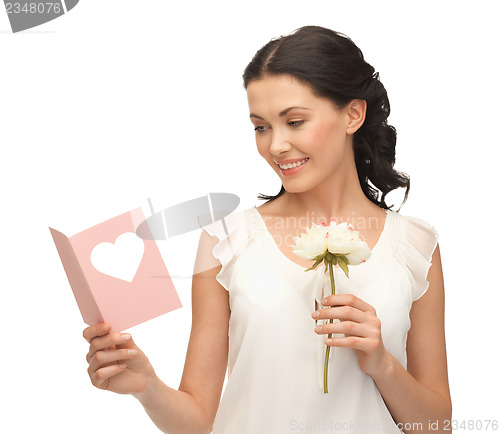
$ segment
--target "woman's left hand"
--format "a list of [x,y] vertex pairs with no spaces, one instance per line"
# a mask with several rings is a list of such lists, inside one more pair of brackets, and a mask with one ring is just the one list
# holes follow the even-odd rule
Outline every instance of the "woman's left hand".
[[[333,306],[315,311],[312,316],[316,320],[340,319],[338,323],[329,323],[319,326],[314,330],[318,334],[340,333],[346,336],[339,338],[332,338],[332,342],[326,344],[332,346],[353,348],[356,352],[361,369],[373,377],[383,370],[388,360],[388,354],[383,344],[381,334],[381,322],[377,316],[374,308],[359,298],[351,294],[328,295],[322,303],[323,306]],[[313,316],[318,311],[320,316]]]

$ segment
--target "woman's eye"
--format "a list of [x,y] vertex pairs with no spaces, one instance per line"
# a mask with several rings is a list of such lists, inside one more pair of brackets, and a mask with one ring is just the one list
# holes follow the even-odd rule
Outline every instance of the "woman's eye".
[[[289,125],[293,127],[297,127],[304,123],[304,121],[289,121],[288,124]],[[256,126],[253,130],[259,133],[263,133],[267,127],[265,126]]]

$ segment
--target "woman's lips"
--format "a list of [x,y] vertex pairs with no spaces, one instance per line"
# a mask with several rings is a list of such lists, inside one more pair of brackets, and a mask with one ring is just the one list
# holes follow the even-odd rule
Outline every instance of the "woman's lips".
[[303,163],[299,166],[293,167],[295,168],[286,169],[282,169],[282,168],[278,166],[281,172],[284,176],[288,176],[293,175],[301,171],[304,166],[308,163],[309,159],[307,159],[306,162]]

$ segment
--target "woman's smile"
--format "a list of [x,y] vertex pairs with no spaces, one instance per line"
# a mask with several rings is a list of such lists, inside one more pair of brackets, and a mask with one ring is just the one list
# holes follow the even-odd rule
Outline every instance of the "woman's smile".
[[281,165],[277,164],[282,174],[286,176],[293,175],[301,171],[304,166],[306,165],[309,160],[309,158],[308,157],[303,160],[302,160],[297,163]]

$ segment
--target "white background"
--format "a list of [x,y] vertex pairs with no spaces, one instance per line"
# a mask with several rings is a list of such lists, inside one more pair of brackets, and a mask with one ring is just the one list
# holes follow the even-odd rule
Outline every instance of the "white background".
[[[499,154],[498,121],[498,30],[494,2],[416,2],[382,1],[168,2],[149,0],[82,0],[68,15],[28,31],[12,35],[6,14],[0,14],[1,89],[0,93],[1,199],[1,247],[0,356],[3,404],[0,431],[11,433],[49,432],[54,433],[159,432],[136,399],[93,388],[86,370],[88,345],[81,334],[85,327],[49,231],[49,225],[69,236],[140,205],[146,213],[148,196],[158,210],[212,192],[231,192],[241,197],[240,210],[258,204],[257,193],[276,194],[282,184],[256,150],[241,73],[258,49],[271,39],[305,25],[321,25],[347,34],[361,49],[388,90],[392,111],[389,121],[398,131],[396,168],[411,175],[411,193],[400,213],[423,218],[438,228],[445,282],[447,347],[454,420],[500,419],[498,408],[498,278],[496,194]],[[179,279],[174,282],[184,307],[131,329],[135,341],[145,351],[163,382],[176,389],[180,383],[191,324],[190,279]],[[192,269],[199,232],[158,242],[169,271],[185,275]],[[402,197],[398,192],[387,199],[398,208]]]

